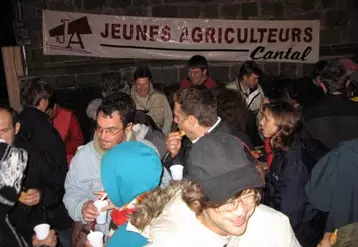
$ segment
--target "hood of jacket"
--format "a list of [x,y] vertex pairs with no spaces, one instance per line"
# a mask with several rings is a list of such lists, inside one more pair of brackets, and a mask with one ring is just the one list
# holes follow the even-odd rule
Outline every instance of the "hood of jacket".
[[10,211],[17,201],[22,185],[22,181],[24,177],[24,173],[27,163],[28,157],[27,152],[22,149],[13,147],[9,145],[4,142],[0,142],[0,210],[1,214],[5,214]]
[[103,157],[101,163],[101,176],[104,188],[110,199],[116,207],[121,207],[130,202],[138,196],[145,192],[151,191],[159,185],[163,168],[159,156],[156,151],[156,150],[144,143],[140,142],[128,141],[130,142],[124,142],[107,151]]

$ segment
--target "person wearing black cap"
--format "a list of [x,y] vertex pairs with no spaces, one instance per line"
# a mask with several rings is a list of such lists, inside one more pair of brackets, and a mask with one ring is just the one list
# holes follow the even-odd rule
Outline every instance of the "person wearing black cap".
[[177,247],[195,247],[199,246],[212,247],[220,247],[224,246],[231,247],[261,246],[276,247],[296,247],[300,246],[295,237],[287,217],[280,213],[263,205],[259,205],[261,197],[260,188],[264,186],[264,182],[257,171],[253,160],[238,138],[227,134],[213,133],[201,137],[193,147],[188,158],[188,177],[182,181],[173,183],[165,189],[158,189],[147,196],[136,207],[135,211],[130,217],[130,227],[133,231],[137,231],[148,237],[149,241],[148,247],[162,247],[166,246]]

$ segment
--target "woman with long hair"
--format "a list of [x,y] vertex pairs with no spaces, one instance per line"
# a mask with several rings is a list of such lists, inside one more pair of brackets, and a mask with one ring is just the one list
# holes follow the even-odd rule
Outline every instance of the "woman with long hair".
[[[264,203],[269,206],[287,215],[298,239],[302,246],[316,246],[323,232],[319,224],[325,217],[317,217],[313,220],[316,215],[320,216],[320,212],[311,208],[308,202],[304,187],[309,179],[309,171],[302,158],[301,145],[298,134],[301,128],[300,113],[292,104],[283,101],[263,105],[263,112],[260,127],[265,138],[270,138],[270,142],[274,156],[268,175],[266,190],[264,196]],[[318,219],[317,224],[314,228],[310,225]],[[322,221],[322,227],[325,225]]]

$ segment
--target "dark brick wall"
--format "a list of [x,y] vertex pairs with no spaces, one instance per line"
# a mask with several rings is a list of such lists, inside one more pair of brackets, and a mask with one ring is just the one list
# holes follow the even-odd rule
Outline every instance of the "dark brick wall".
[[[153,70],[153,81],[165,84],[176,83],[186,75],[185,62],[181,61],[153,61],[108,59],[62,56],[42,56],[41,9],[117,15],[161,17],[198,18],[241,19],[276,20],[300,20],[321,19],[321,47],[327,47],[339,44],[358,44],[358,14],[358,1],[354,0],[22,0],[23,15],[29,23],[32,45],[27,48],[29,71],[29,76],[42,76],[57,88],[96,86],[100,85],[102,76],[107,73],[120,74],[131,81],[133,71],[136,66],[146,64]],[[289,63],[262,63],[261,65],[265,72],[271,75],[284,75],[290,77],[300,76],[311,71],[312,66],[308,65]],[[226,82],[234,79],[240,63],[223,63],[211,63],[210,71],[214,78],[221,82]]]

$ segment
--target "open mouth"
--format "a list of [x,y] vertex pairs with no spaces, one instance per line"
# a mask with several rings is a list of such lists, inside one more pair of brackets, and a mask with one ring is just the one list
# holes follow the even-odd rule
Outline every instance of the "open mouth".
[[231,221],[234,226],[238,227],[244,225],[246,222],[246,217],[241,217],[236,219]]

